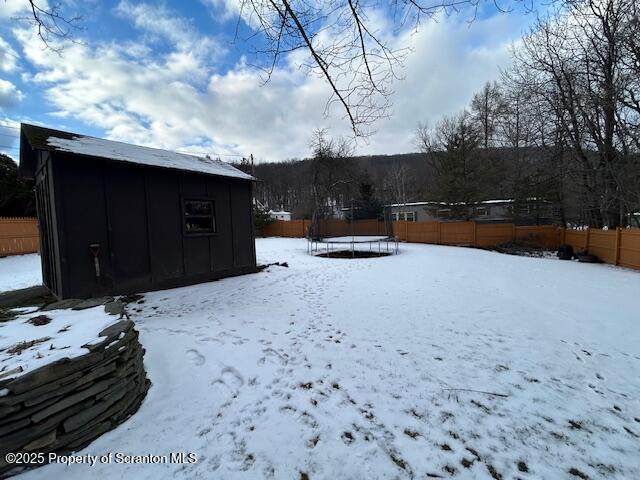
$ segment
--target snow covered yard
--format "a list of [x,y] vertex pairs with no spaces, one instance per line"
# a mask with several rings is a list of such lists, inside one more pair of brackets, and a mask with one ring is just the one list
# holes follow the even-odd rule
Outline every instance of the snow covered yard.
[[42,284],[42,279],[40,261],[40,256],[37,254],[28,254],[24,255],[19,255],[0,258],[0,292],[30,287]]
[[640,478],[640,340],[637,300],[640,289],[640,273],[612,267],[511,256],[465,248],[402,244],[398,256],[353,260],[308,257],[304,239],[265,239],[256,241],[260,263],[287,261],[290,268],[274,266],[264,272],[180,289],[150,293],[131,312],[146,350],[145,363],[153,385],[139,412],[119,428],[104,435],[80,453],[103,454],[110,452],[164,455],[174,452],[196,452],[197,464],[145,464],[51,465],[22,474],[21,478],[221,478],[351,479],[388,478],[608,478]]

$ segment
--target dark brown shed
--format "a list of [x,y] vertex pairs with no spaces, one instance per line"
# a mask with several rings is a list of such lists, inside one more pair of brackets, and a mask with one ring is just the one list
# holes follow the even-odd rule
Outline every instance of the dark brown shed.
[[252,208],[253,177],[222,161],[53,130],[22,123],[20,146],[20,172],[23,177],[35,180],[41,243],[43,282],[58,298],[83,298],[100,295],[129,293],[181,286],[256,271]]

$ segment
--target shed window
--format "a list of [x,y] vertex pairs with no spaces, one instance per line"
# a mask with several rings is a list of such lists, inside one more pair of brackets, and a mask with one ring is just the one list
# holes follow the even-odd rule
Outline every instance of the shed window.
[[184,200],[184,218],[185,232],[189,234],[216,233],[215,206],[213,200]]
[[488,216],[488,212],[486,207],[476,207],[475,210],[475,215],[478,216]]
[[416,222],[417,212],[413,211],[415,212],[406,212],[406,221],[412,222]]

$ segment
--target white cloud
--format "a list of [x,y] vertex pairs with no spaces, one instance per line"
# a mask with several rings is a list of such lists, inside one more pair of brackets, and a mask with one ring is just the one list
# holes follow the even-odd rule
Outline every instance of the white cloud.
[[17,63],[19,56],[4,39],[0,37],[0,71],[8,73],[15,71],[17,67]]
[[[153,25],[144,19],[146,14],[136,6],[122,2],[119,7],[140,29],[167,39],[174,47],[160,58],[141,46],[138,56],[131,55],[132,45],[68,45],[60,55],[42,50],[27,31],[15,32],[26,57],[39,70],[32,80],[38,83],[58,115],[73,118],[104,129],[110,138],[166,148],[246,154],[253,153],[259,159],[276,160],[307,155],[309,139],[313,128],[330,127],[332,135],[349,135],[350,128],[336,104],[327,119],[323,114],[329,91],[323,79],[305,75],[290,61],[275,71],[269,83],[263,86],[260,73],[241,62],[227,72],[218,72],[200,56],[192,53],[185,45],[197,45],[200,38],[192,29],[175,30],[173,22],[190,26],[181,19],[164,19]],[[499,16],[468,25],[463,19],[447,18],[439,22],[425,23],[419,33],[395,40],[413,48],[404,72],[406,80],[395,84],[393,117],[376,125],[378,133],[360,146],[359,153],[390,153],[414,151],[413,133],[418,121],[433,120],[467,106],[473,92],[487,81],[498,76],[500,67],[508,64],[508,43],[519,36],[519,27],[513,25],[511,16]]]
[[[519,27],[513,25],[513,18],[505,14],[485,20],[479,20],[469,25],[462,21],[458,23],[451,19],[426,25],[409,40],[414,51],[407,59],[404,72],[405,80],[396,85],[396,92],[393,98],[393,114],[391,118],[379,123],[376,134],[363,150],[368,153],[393,153],[397,151],[415,151],[414,134],[417,123],[425,121],[432,124],[443,116],[459,111],[468,106],[472,96],[487,81],[499,78],[501,69],[507,68],[510,63],[509,45],[521,35]],[[482,38],[485,43],[479,44],[477,38]]]
[[218,59],[224,52],[224,48],[213,37],[198,34],[191,22],[186,18],[179,15],[175,12],[162,5],[153,5],[145,3],[133,3],[126,0],[121,0],[114,11],[119,15],[131,21],[136,28],[147,33],[151,41],[164,39],[174,45],[183,58],[179,59],[184,62],[194,57],[213,56]]
[[24,96],[22,92],[16,88],[14,84],[6,80],[0,79],[0,109],[6,109],[11,108],[18,104],[22,100]]
[[201,3],[208,7],[212,10],[212,16],[216,17],[220,20],[227,20],[233,17],[237,17],[240,12],[240,6],[241,2],[237,0],[201,0]]
[[[24,0],[0,0],[2,3],[2,8],[0,8],[0,18],[7,18],[9,19],[21,16],[25,13],[28,13],[28,2]],[[46,5],[46,2],[40,2],[44,5]]]

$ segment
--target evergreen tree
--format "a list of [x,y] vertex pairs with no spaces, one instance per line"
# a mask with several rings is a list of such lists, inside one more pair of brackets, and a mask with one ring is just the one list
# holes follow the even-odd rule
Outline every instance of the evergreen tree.
[[0,153],[0,216],[11,217],[36,216],[36,207],[34,190],[30,182],[27,182],[19,178],[17,164],[8,156]]

